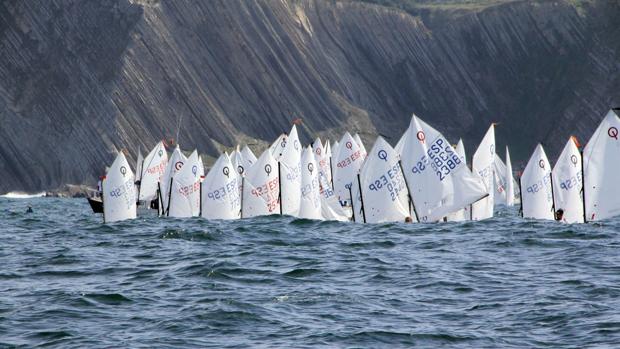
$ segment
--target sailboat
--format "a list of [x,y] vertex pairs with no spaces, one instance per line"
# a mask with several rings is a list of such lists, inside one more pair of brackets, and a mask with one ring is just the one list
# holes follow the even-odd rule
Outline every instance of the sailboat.
[[168,163],[168,156],[163,142],[159,142],[155,146],[139,164],[139,167],[137,171],[138,201],[141,202],[150,202],[157,199],[158,184],[161,180]]
[[280,198],[280,178],[278,172],[278,163],[272,154],[271,150],[267,149],[250,168],[246,170],[245,174],[241,201],[242,205],[241,218],[247,218],[265,215],[277,214],[281,213]]
[[303,150],[301,156],[301,195],[299,215],[300,218],[322,220],[323,218],[321,212],[321,197],[319,179],[319,169],[312,148],[309,146]]
[[166,215],[169,208],[169,198],[171,194],[171,183],[173,179],[177,172],[181,170],[187,160],[187,158],[181,151],[179,146],[177,145],[170,158],[170,160],[167,164],[166,169],[159,184],[160,201],[158,206],[160,215]]
[[300,209],[301,175],[301,144],[299,140],[296,125],[294,125],[288,135],[286,144],[279,158],[275,159],[279,161],[278,167],[281,185],[280,191],[282,211],[282,214],[297,217]]
[[541,144],[538,144],[534,152],[528,162],[520,178],[522,214],[524,218],[540,219],[555,220],[553,200],[553,192],[551,172],[551,167],[545,152]]
[[318,174],[326,177],[327,183],[331,183],[331,159],[326,152],[327,146],[323,146],[320,139],[318,137],[313,144],[313,151],[315,159],[317,163],[318,169]]
[[584,223],[584,216],[582,194],[582,186],[583,182],[582,173],[582,158],[575,141],[575,137],[570,137],[558,159],[552,172],[554,200],[556,212],[563,211],[562,221],[569,223]]
[[363,161],[362,152],[358,144],[347,131],[343,136],[337,147],[337,152],[334,153],[332,162],[333,166],[333,182],[334,190],[342,206],[350,206],[351,202],[353,185],[357,179],[357,175],[361,167]]
[[442,134],[413,114],[409,127],[403,136],[401,159],[405,175],[417,217],[422,222],[433,222],[441,220],[449,214],[480,200],[489,194],[481,179],[477,176],[473,175],[459,155]]
[[202,161],[196,149],[194,150],[185,162],[181,169],[176,172],[172,178],[167,215],[171,217],[181,218],[194,217],[198,216],[200,212],[200,188],[201,180],[204,175],[204,169]]
[[104,223],[109,223],[136,218],[136,196],[134,184],[134,175],[124,154],[119,152],[114,162],[110,167],[102,181],[103,217]]
[[492,124],[483,138],[472,159],[472,172],[476,173],[481,177],[486,189],[489,194],[487,197],[472,204],[471,210],[472,220],[481,220],[493,217],[494,211],[494,177],[495,145],[495,141],[494,124]]
[[356,221],[368,223],[399,222],[405,222],[406,217],[410,217],[409,194],[407,188],[406,181],[401,168],[399,156],[395,151],[382,137],[378,137],[360,171],[359,178],[362,207],[361,212],[363,217],[356,217]]
[[495,156],[494,167],[493,175],[494,173],[494,187],[495,191],[494,196],[495,197],[494,204],[496,206],[503,205],[507,205],[508,195],[507,189],[508,183],[508,179],[506,176],[507,170],[507,166],[502,160],[496,152]]
[[614,169],[620,166],[620,142],[619,138],[620,122],[620,107],[609,111],[586,145],[583,152],[583,172],[584,178],[583,195],[585,203],[586,221],[599,221],[620,215],[620,187],[618,183],[618,172]]
[[218,159],[207,174],[202,184],[201,213],[201,217],[209,219],[220,219],[224,220],[237,219],[241,217],[241,194],[242,186],[239,185],[243,178],[241,174],[234,170],[234,166],[228,154],[223,153]]
[[314,152],[315,160],[318,165],[318,174],[321,214],[322,217],[327,220],[344,221],[349,221],[349,214],[344,210],[337,197],[333,189],[332,180],[332,172],[331,149],[329,139],[323,147],[320,143],[320,139],[317,138],[314,144]]

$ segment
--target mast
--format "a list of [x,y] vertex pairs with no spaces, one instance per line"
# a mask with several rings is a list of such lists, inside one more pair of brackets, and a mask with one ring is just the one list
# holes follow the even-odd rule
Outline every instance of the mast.
[[524,216],[523,211],[523,202],[522,189],[522,185],[521,181],[522,177],[522,172],[519,176],[519,185],[520,203],[520,213],[522,218]]
[[583,147],[580,152],[581,158],[581,169],[582,175],[581,173],[582,179],[581,178],[582,186],[582,199],[583,215],[584,223],[588,223],[587,219],[585,193],[585,175],[584,166]]
[[242,187],[240,194],[240,211],[239,216],[240,214],[240,219],[244,218],[243,217],[243,201],[244,183],[245,177],[242,177],[242,184],[241,189]]
[[199,195],[199,217],[202,217],[202,195],[203,187],[203,183],[201,180],[200,184]]
[[410,188],[407,181],[402,164],[402,161],[399,159],[398,163],[406,185],[408,192],[408,198],[410,207],[412,207],[418,223],[420,222],[415,205],[412,199]]
[[166,210],[166,216],[169,216],[169,211],[171,199],[171,195],[173,182],[173,178],[170,179],[170,184],[168,196],[168,204]]
[[281,164],[279,160],[278,163],[278,173],[279,191],[279,204],[280,214],[281,216],[283,212],[282,195],[281,176]]
[[102,215],[103,213],[103,222],[106,223],[105,213],[104,192],[104,182],[107,177],[108,176],[103,176],[103,177],[101,180],[101,198],[103,210]]
[[552,200],[552,209],[554,220],[556,217],[556,212],[555,201],[553,184],[552,173],[553,173],[551,170],[549,175],[550,177],[550,181]]
[[354,223],[355,221],[355,211],[353,203],[352,189],[352,183],[348,188],[350,194],[351,204],[352,212],[353,216],[352,216]]
[[361,209],[363,217],[363,222],[366,223],[366,219],[364,203],[363,198],[362,189],[361,185],[360,176],[358,172],[357,177],[358,182],[358,186],[360,193]]

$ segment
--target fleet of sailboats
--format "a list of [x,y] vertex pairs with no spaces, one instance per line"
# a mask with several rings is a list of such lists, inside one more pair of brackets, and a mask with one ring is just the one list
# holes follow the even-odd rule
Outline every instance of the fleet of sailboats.
[[611,109],[581,152],[576,138],[570,138],[552,169],[542,144],[537,145],[520,177],[515,180],[508,146],[503,161],[496,151],[494,123],[486,132],[468,165],[463,140],[454,146],[438,131],[414,114],[409,126],[394,148],[382,137],[378,137],[368,153],[359,134],[346,133],[335,143],[317,138],[309,145],[303,146],[294,125],[288,134],[282,134],[257,158],[247,145],[221,155],[207,173],[196,149],[187,157],[177,145],[168,158],[165,142],[159,142],[144,158],[139,150],[134,174],[121,151],[102,178],[101,189],[104,223],[136,218],[138,206],[142,205],[157,209],[160,216],[180,217],[198,217],[227,220],[277,214],[316,220],[352,221],[362,223],[401,222],[427,222],[481,220],[493,217],[496,204],[512,206],[519,201],[523,218],[579,223],[603,220],[620,214],[620,187],[616,186],[616,175],[613,170],[620,160],[620,109]]

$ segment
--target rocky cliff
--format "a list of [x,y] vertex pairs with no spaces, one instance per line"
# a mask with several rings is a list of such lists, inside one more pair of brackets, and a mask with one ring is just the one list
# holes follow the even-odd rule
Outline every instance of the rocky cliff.
[[517,160],[525,160],[538,141],[544,141],[553,159],[571,133],[585,140],[611,105],[620,103],[620,4],[607,0],[442,2],[403,0],[346,1],[330,0],[219,0],[204,1],[112,0],[78,0],[22,1],[0,0],[0,191],[49,189],[64,183],[92,183],[119,149],[127,148],[133,158],[139,146],[144,151],[162,138],[178,138],[184,149],[197,148],[210,155],[239,142],[261,144],[288,130],[293,119],[303,119],[302,137],[339,136],[344,129],[360,132],[369,147],[379,133],[395,144],[414,112],[456,140],[462,135],[470,155],[491,121],[498,122],[498,145],[509,144]]

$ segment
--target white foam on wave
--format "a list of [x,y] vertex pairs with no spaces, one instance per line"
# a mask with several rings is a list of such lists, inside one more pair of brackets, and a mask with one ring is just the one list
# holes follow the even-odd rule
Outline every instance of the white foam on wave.
[[44,197],[46,193],[45,192],[41,192],[32,194],[21,192],[9,192],[9,193],[2,195],[0,195],[0,197],[4,198],[17,199],[27,199],[40,197]]

